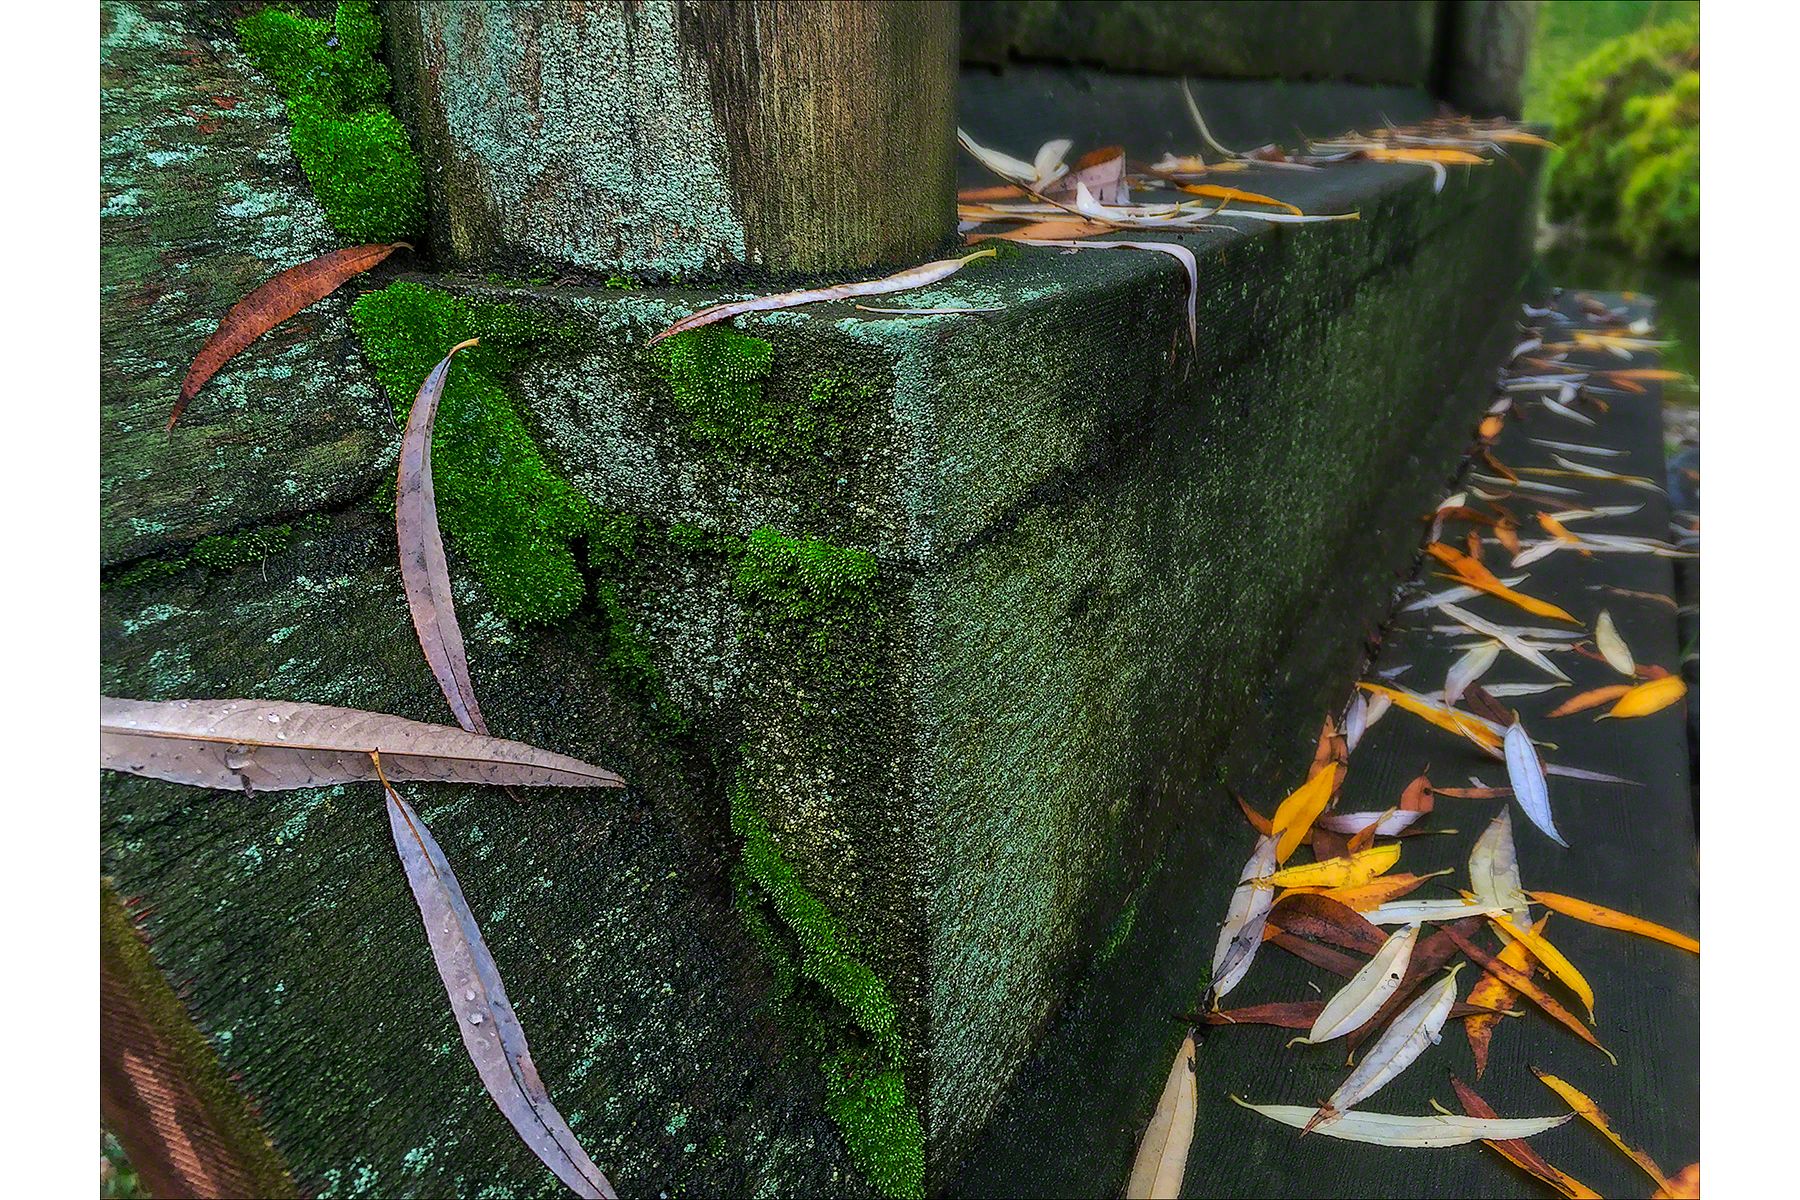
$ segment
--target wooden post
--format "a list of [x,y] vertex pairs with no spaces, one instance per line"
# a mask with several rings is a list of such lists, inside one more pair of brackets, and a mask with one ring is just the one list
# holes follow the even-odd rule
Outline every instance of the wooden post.
[[398,106],[418,135],[432,193],[434,254],[458,266],[550,262],[592,270],[692,276],[752,267],[776,274],[802,274],[918,261],[937,251],[953,232],[958,6],[921,0],[542,0],[510,3],[406,1],[385,5]]

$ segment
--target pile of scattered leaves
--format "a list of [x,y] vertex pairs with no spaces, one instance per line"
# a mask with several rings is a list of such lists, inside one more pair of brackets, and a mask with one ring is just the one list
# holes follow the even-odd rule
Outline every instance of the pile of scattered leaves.
[[[1177,1196],[1191,1138],[1195,1102],[1194,1031],[1203,1026],[1272,1025],[1300,1031],[1289,1045],[1343,1041],[1356,1064],[1316,1107],[1235,1102],[1304,1133],[1404,1148],[1482,1143],[1564,1196],[1597,1195],[1543,1159],[1524,1139],[1581,1116],[1630,1156],[1666,1197],[1698,1196],[1698,1163],[1671,1177],[1620,1138],[1598,1106],[1571,1083],[1539,1071],[1538,1076],[1570,1113],[1500,1118],[1465,1081],[1451,1077],[1462,1113],[1393,1114],[1362,1106],[1440,1040],[1447,1022],[1460,1021],[1481,1079],[1494,1036],[1529,1009],[1559,1025],[1616,1064],[1595,1030],[1597,994],[1583,973],[1546,935],[1551,913],[1699,954],[1699,942],[1688,935],[1576,897],[1527,888],[1514,842],[1511,803],[1547,838],[1577,854],[1555,826],[1552,779],[1630,784],[1628,780],[1551,762],[1509,701],[1544,696],[1536,724],[1606,707],[1597,719],[1644,719],[1666,712],[1686,694],[1682,678],[1661,665],[1639,662],[1606,608],[1599,609],[1590,628],[1564,609],[1532,594],[1527,566],[1550,554],[1692,556],[1692,551],[1653,539],[1593,532],[1608,519],[1636,512],[1642,504],[1590,505],[1583,488],[1660,489],[1656,482],[1593,465],[1623,452],[1573,441],[1535,437],[1557,467],[1510,469],[1492,450],[1508,421],[1542,413],[1551,422],[1593,426],[1610,408],[1672,374],[1634,361],[1660,346],[1648,324],[1589,297],[1575,297],[1585,319],[1577,323],[1553,308],[1526,308],[1530,325],[1512,355],[1473,449],[1469,486],[1426,515],[1428,560],[1449,586],[1404,605],[1459,650],[1439,690],[1416,692],[1394,682],[1403,667],[1358,684],[1339,721],[1327,716],[1307,778],[1267,816],[1238,798],[1256,838],[1219,934],[1205,1011],[1187,1015],[1190,1027],[1132,1172],[1128,1197]],[[1355,750],[1375,723],[1397,708],[1505,767],[1505,785],[1435,786],[1423,771],[1384,810],[1342,812],[1336,806]],[[1439,798],[1503,802],[1473,847],[1463,880],[1397,871],[1408,839],[1427,831]],[[1221,1007],[1270,946],[1345,979],[1328,998]],[[1554,657],[1571,655],[1600,663],[1620,680],[1553,703],[1547,693],[1571,684]],[[1480,680],[1502,655],[1514,655],[1546,679],[1484,687]],[[1545,624],[1507,625],[1469,611],[1480,597],[1519,609]],[[1457,974],[1470,966],[1476,982],[1461,995]]]

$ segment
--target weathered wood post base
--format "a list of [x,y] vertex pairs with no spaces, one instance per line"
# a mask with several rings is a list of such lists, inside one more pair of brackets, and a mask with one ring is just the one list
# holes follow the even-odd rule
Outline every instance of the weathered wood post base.
[[669,0],[450,4],[408,0],[386,6],[398,106],[417,129],[432,191],[434,247],[441,261],[468,266],[515,259],[666,278],[750,267],[785,274],[843,270],[927,258],[952,233],[957,7],[949,3],[786,0]]

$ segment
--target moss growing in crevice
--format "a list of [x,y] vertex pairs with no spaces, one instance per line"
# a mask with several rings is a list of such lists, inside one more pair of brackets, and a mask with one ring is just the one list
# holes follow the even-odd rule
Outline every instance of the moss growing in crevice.
[[868,655],[868,641],[882,624],[875,587],[879,569],[877,560],[866,551],[839,547],[815,537],[791,538],[767,526],[750,534],[733,583],[735,593],[763,619],[762,639],[769,648],[790,647],[803,674],[813,679],[862,687],[874,680],[875,664]]
[[802,885],[793,867],[782,854],[751,795],[746,773],[741,773],[731,795],[731,828],[743,841],[743,856],[734,874],[739,910],[750,933],[770,960],[776,976],[776,1000],[819,1053],[829,1110],[843,1135],[854,1162],[877,1191],[886,1197],[923,1197],[924,1159],[923,1129],[916,1106],[908,1100],[895,1005],[884,983],[858,958],[855,946],[825,905]]
[[268,7],[243,18],[237,27],[244,50],[283,95],[291,124],[290,145],[334,229],[347,240],[386,242],[413,235],[422,229],[424,204],[423,170],[403,127],[384,101],[390,88],[389,74],[378,58],[382,30],[369,0],[342,0],[331,22],[309,18],[284,8]]
[[477,336],[482,343],[459,354],[446,382],[433,438],[433,472],[440,525],[471,563],[501,614],[521,623],[552,621],[574,613],[586,593],[573,544],[601,527],[601,514],[547,463],[508,392],[506,381],[532,357],[556,352],[571,334],[565,329],[525,309],[501,303],[475,303],[411,281],[402,281],[360,297],[350,311],[362,347],[403,421],[426,374],[453,344]]
[[249,563],[258,562],[289,547],[298,538],[316,536],[327,528],[330,518],[323,514],[310,514],[290,524],[269,525],[201,538],[184,554],[158,557],[127,565],[103,579],[102,588],[129,587],[199,566],[217,570],[229,570]]
[[816,379],[803,398],[769,385],[774,350],[766,339],[741,334],[720,324],[682,333],[660,344],[655,350],[676,408],[686,417],[688,437],[734,457],[770,464],[805,463],[840,440],[845,420],[867,400],[872,388],[835,373]]
[[587,535],[586,558],[601,640],[600,661],[614,680],[643,705],[653,723],[665,733],[683,733],[690,727],[687,716],[673,700],[651,650],[625,600],[624,590],[639,570],[643,544],[654,539],[654,531],[641,519],[625,514],[604,514],[595,519]]

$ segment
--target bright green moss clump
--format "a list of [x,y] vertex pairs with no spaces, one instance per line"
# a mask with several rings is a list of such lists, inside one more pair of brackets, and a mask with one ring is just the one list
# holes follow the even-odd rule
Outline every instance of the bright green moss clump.
[[878,561],[866,551],[839,547],[815,537],[791,538],[771,528],[761,528],[749,535],[733,586],[739,597],[754,606],[773,634],[784,635],[797,644],[811,674],[859,683],[873,677],[874,664],[860,652],[881,621],[874,587],[879,571]]
[[[748,928],[775,966],[778,987],[784,998],[797,987],[796,974],[817,987],[829,1002],[828,1011],[813,1018],[813,1035],[820,1044],[829,1111],[840,1128],[854,1162],[880,1194],[905,1200],[923,1196],[924,1156],[923,1131],[916,1107],[909,1103],[902,1071],[896,1007],[883,982],[856,957],[852,943],[825,905],[803,887],[792,866],[781,853],[741,776],[730,797],[732,830],[743,839],[743,857],[734,874],[740,908]],[[765,904],[780,922],[780,932],[761,914]],[[790,937],[798,955],[786,949]]]
[[768,386],[773,358],[772,346],[767,340],[738,333],[720,324],[676,335],[656,347],[677,408],[688,420],[688,436],[709,446],[743,458],[772,463],[809,459],[839,438],[845,418],[866,399],[871,389],[835,374],[817,379],[803,398]]
[[499,612],[518,622],[550,621],[569,615],[581,604],[586,587],[571,543],[600,527],[599,515],[590,503],[548,465],[507,392],[504,380],[532,357],[554,351],[565,332],[534,314],[507,304],[474,303],[413,282],[401,281],[357,299],[351,317],[365,352],[403,421],[426,374],[453,344],[477,336],[482,344],[459,353],[447,380],[434,430],[433,469],[439,524],[472,564]]
[[387,242],[410,236],[423,228],[423,170],[404,129],[385,102],[391,81],[377,56],[382,32],[369,0],[344,0],[337,8],[334,22],[315,20],[284,9],[269,7],[241,19],[238,29],[245,51],[283,94],[291,124],[290,145],[335,231],[352,242]]
[[1697,20],[1655,27],[1608,42],[1563,77],[1552,97],[1554,135],[1562,148],[1553,163],[1547,202],[1553,219],[1577,222],[1598,235],[1621,243],[1640,256],[1672,255],[1699,256],[1699,29]]

